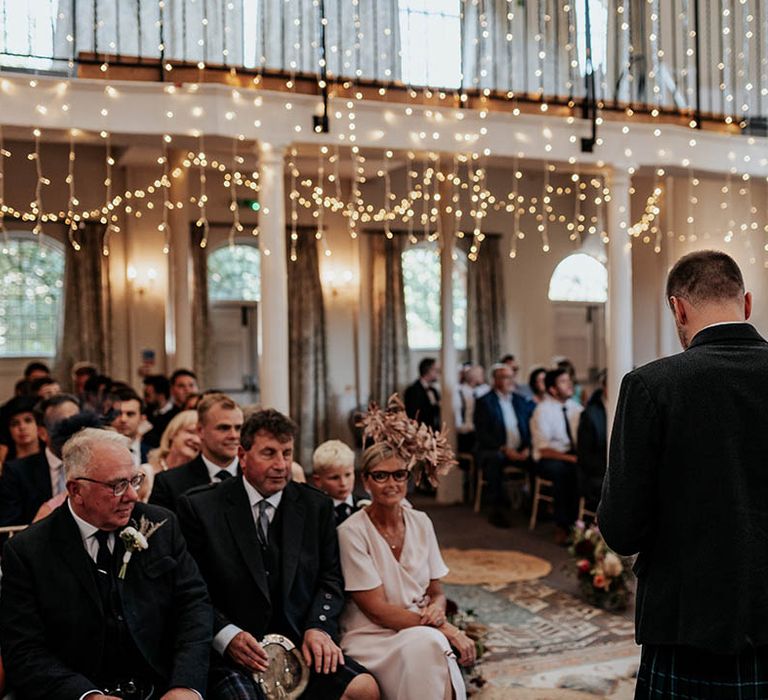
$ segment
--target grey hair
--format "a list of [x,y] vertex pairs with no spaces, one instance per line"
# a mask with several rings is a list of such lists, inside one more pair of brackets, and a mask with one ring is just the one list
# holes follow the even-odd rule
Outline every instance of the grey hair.
[[386,442],[379,442],[372,445],[365,450],[361,459],[361,470],[364,475],[368,474],[372,469],[382,462],[390,458],[399,456],[396,450]]
[[490,367],[489,371],[491,378],[495,380],[495,376],[498,371],[503,369],[507,369],[509,367],[503,363],[495,363]]
[[62,450],[62,458],[67,480],[87,475],[88,467],[92,457],[93,447],[96,443],[111,444],[130,449],[130,439],[116,432],[93,428],[84,428],[67,441]]

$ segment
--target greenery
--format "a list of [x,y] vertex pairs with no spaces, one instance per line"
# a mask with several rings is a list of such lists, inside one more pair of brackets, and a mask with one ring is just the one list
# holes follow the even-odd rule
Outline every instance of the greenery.
[[207,260],[208,278],[208,292],[209,300],[214,301],[242,300],[247,301],[260,301],[260,251],[256,247],[249,245],[235,245],[221,247],[209,255]]
[[0,356],[6,357],[29,356],[54,356],[56,351],[63,292],[64,253],[40,240],[18,238],[9,240],[2,248],[0,259]]
[[[410,349],[436,349],[442,346],[442,337],[440,325],[440,278],[441,270],[439,249],[435,243],[422,243],[405,250],[402,256],[402,263],[407,324],[408,328],[408,341]],[[453,271],[453,302],[454,344],[457,349],[466,349],[467,342],[467,256],[457,250]]]

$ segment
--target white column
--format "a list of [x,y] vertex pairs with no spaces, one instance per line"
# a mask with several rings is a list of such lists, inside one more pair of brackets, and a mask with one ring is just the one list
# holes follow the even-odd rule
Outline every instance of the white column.
[[[457,376],[457,356],[454,342],[453,301],[453,262],[454,244],[453,216],[446,214],[442,205],[440,213],[442,227],[441,242],[441,324],[442,342],[440,358],[441,368],[441,419],[455,450],[456,446],[455,418],[453,410],[453,397],[456,390]],[[448,475],[442,477],[437,490],[436,499],[438,503],[448,504],[461,502],[463,498],[462,473],[458,468],[454,468]],[[447,187],[442,187],[441,203],[449,200],[446,193]]]
[[613,169],[608,175],[611,198],[608,209],[608,222],[609,242],[607,247],[608,267],[607,337],[608,355],[608,393],[609,427],[611,423],[622,378],[633,367],[633,322],[632,249],[628,232],[631,214],[630,201],[630,175],[624,170]]
[[261,259],[261,303],[260,310],[262,354],[259,371],[261,388],[260,399],[261,406],[274,408],[284,413],[289,414],[289,353],[287,264],[285,239],[284,146],[261,142],[260,147],[260,202],[262,206],[259,216]]
[[674,212],[674,179],[671,175],[666,177],[665,184],[664,204],[663,206],[665,229],[663,233],[662,247],[660,257],[661,272],[659,276],[661,287],[659,291],[660,304],[659,319],[659,337],[658,350],[660,358],[674,354],[680,350],[677,340],[673,318],[665,293],[666,287],[666,280],[672,261],[672,252],[671,248],[674,244],[674,240],[667,239],[666,232],[675,229]]

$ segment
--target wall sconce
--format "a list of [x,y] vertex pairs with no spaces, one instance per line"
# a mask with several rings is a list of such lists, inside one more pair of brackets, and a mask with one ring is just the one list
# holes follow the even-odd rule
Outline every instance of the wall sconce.
[[140,270],[133,265],[128,265],[126,272],[126,277],[129,283],[136,291],[139,295],[143,295],[147,290],[153,287],[157,277],[157,270],[152,267],[147,267]]
[[357,292],[357,283],[354,272],[349,269],[342,270],[327,266],[322,275],[323,286],[330,290],[333,297],[351,297]]

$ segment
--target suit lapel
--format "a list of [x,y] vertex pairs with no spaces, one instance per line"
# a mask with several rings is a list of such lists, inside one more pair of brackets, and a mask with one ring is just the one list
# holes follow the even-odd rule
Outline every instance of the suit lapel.
[[235,479],[230,479],[216,488],[227,490],[226,499],[228,506],[226,510],[226,517],[234,541],[247,565],[248,569],[266,600],[270,600],[268,583],[264,569],[256,532],[256,527],[246,493],[242,483],[242,476]]
[[96,605],[98,610],[103,614],[103,608],[101,598],[97,588],[94,570],[94,564],[84,547],[80,531],[71,514],[66,502],[48,517],[57,519],[54,537],[57,541],[58,545],[56,549],[60,557],[68,567],[72,570]]
[[305,514],[303,502],[299,498],[298,486],[290,482],[285,488],[280,506],[282,513],[281,554],[282,560],[282,584],[284,599],[286,603],[296,572],[302,548]]

